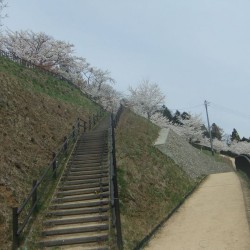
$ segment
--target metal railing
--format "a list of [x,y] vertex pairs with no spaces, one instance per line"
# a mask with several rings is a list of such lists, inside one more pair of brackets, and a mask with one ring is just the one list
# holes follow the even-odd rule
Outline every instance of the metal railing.
[[235,157],[235,161],[236,169],[239,170],[243,171],[248,177],[249,179],[250,177],[250,155],[248,154],[241,154]]
[[113,115],[114,124],[114,128],[116,128],[116,126],[117,126],[120,119],[120,117],[122,113],[124,110],[124,106],[122,105],[120,105],[119,110],[118,108],[117,112],[115,116]]
[[79,87],[77,86],[70,81],[70,80],[55,72],[47,69],[42,66],[43,65],[38,65],[28,60],[18,57],[15,53],[11,52],[7,52],[7,51],[0,50],[0,56],[10,59],[12,61],[24,66],[28,68],[34,69],[38,69],[46,73],[59,79],[59,80],[63,80],[68,82],[68,83],[73,85],[77,88]]
[[119,198],[118,186],[117,177],[116,153],[115,140],[115,128],[119,120],[121,114],[123,110],[123,106],[120,106],[120,107],[116,115],[111,114],[110,119],[110,172],[110,197],[111,201],[112,217],[112,225],[115,230],[117,247],[119,250],[123,249],[123,243],[121,227],[120,211]]
[[91,116],[89,116],[89,121],[87,122],[79,118],[77,120],[68,136],[65,136],[63,144],[52,154],[52,160],[38,180],[33,180],[32,189],[20,207],[16,207],[12,208],[12,226],[13,242],[12,249],[17,249],[19,245],[20,237],[35,211],[37,211],[39,206],[44,202],[45,202],[49,192],[45,193],[49,187],[52,187],[56,179],[59,172],[61,173],[68,157],[81,132],[81,127],[83,127],[83,132],[90,130],[96,125],[97,121],[101,118],[103,114],[102,109],[98,113]]

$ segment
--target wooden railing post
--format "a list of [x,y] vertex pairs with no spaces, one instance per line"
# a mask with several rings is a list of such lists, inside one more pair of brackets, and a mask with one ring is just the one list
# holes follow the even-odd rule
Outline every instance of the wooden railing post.
[[32,208],[34,206],[37,200],[37,188],[35,188],[36,184],[37,184],[37,180],[33,180],[32,190],[34,190],[33,194],[32,195]]
[[91,116],[89,116],[89,130],[91,130]]
[[73,131],[73,134],[72,134],[74,142],[76,139],[75,130],[75,126],[72,127]]
[[56,171],[57,165],[56,158],[56,154],[54,151],[52,154],[52,159],[53,161],[52,166],[53,174],[53,178],[56,178]]
[[18,209],[19,208],[16,207],[12,208],[12,216],[13,232],[13,238],[12,249],[14,250],[18,249],[19,244],[18,231]]
[[84,132],[88,131],[87,130],[87,123],[88,122],[84,121]]
[[77,122],[77,126],[78,132],[77,132],[79,136],[80,130],[80,118],[78,118]]
[[67,136],[65,136],[64,139],[64,151],[66,152],[68,147]]

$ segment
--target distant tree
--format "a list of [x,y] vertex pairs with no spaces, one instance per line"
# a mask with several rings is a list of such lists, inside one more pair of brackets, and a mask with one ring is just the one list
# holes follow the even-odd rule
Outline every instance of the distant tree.
[[188,141],[193,141],[191,142],[197,141],[201,141],[203,138],[203,131],[201,130],[202,124],[203,126],[202,120],[200,115],[192,115],[187,113],[189,118],[190,119],[183,119],[177,114],[179,114],[177,111],[176,117],[180,118],[178,119],[179,123],[173,123],[173,121],[171,121],[160,112],[157,112],[152,115],[151,120],[153,122],[159,126],[162,127],[166,127],[172,129],[174,132],[183,137]]
[[87,93],[91,95],[93,99],[103,106],[105,109],[111,112],[114,112],[119,106],[122,95],[117,91],[110,85],[102,83],[100,90],[98,86],[92,85],[89,86],[85,89]]
[[209,132],[207,128],[203,123],[201,127],[201,128],[203,136],[206,138],[209,138]]
[[250,143],[249,143],[245,141],[241,142],[236,140],[233,140],[229,148],[229,150],[235,153],[240,154],[250,154]]
[[4,49],[15,54],[19,57],[30,61],[35,64],[47,69],[56,71],[64,68],[65,73],[74,61],[75,64],[77,60],[80,61],[85,62],[85,59],[79,57],[73,56],[74,50],[74,45],[63,41],[54,39],[53,37],[46,34],[42,32],[38,33],[31,31],[22,31],[15,31],[17,32],[7,31],[4,40]]
[[102,85],[105,84],[114,84],[115,82],[115,80],[110,76],[110,72],[106,70],[107,71],[100,70],[102,69],[93,69],[92,72],[93,72],[93,76],[94,76],[92,81],[92,85],[95,85],[98,89],[99,90],[100,90]]
[[152,83],[148,80],[145,80],[140,83],[137,88],[135,88],[129,87],[130,95],[129,99],[134,111],[150,120],[153,114],[158,110],[159,110],[165,98],[159,87],[156,83]]
[[[224,140],[219,140],[216,138],[214,138],[213,141],[213,146],[215,150],[219,152],[220,151],[222,150],[225,151],[229,150],[227,142]],[[208,143],[207,146],[210,146],[210,142],[208,139]]]
[[231,143],[231,135],[229,134],[224,133],[223,136],[222,140],[226,142],[225,143],[227,144],[228,147]]
[[196,141],[200,141],[203,137],[203,132],[201,128],[202,128],[203,123],[201,117],[201,115],[192,115],[185,112],[181,121],[180,121],[182,125],[179,126],[183,129],[182,130],[181,134],[183,134],[188,140],[193,142]]
[[61,63],[57,68],[53,70],[55,71],[71,81],[80,88],[82,89],[86,86],[84,76],[82,72],[87,68],[89,64],[88,64],[84,58],[78,57],[73,57],[70,59],[65,63]]
[[250,142],[250,139],[245,138],[247,137],[241,137],[243,138],[239,141],[244,142],[245,141],[246,142]]
[[84,92],[92,97],[97,102],[103,106],[106,110],[115,111],[119,105],[121,94],[111,86],[115,81],[111,76],[109,71],[100,69],[93,67],[82,57],[78,57],[74,55],[74,45],[60,40],[57,40],[50,36],[42,32],[38,33],[31,31],[15,31],[17,32],[7,31],[5,35],[0,35],[0,49],[10,52],[23,59],[27,60],[40,67],[59,74],[69,80],[77,86]]
[[240,137],[236,129],[234,128],[231,135],[231,141],[238,141],[236,142],[240,141]]
[[216,138],[219,140],[221,140],[223,135],[223,130],[218,126],[214,123],[213,123],[211,127],[211,135],[213,139]]
[[27,60],[45,69],[56,72],[70,80],[84,91],[88,91],[93,90],[94,91],[93,95],[96,95],[96,89],[100,91],[102,86],[103,85],[116,83],[115,81],[111,76],[109,71],[91,67],[84,57],[78,57],[74,55],[74,45],[60,40],[57,40],[50,36],[42,32],[38,33],[31,31],[17,31],[15,32],[7,31],[5,36],[0,37],[1,48],[6,51],[13,53],[19,57]]
[[174,124],[178,124],[181,125],[182,124],[181,121],[181,114],[177,109],[174,115],[172,120]]
[[184,111],[181,115],[181,118],[184,120],[189,120],[191,117],[191,115]]
[[7,16],[7,14],[4,14],[4,10],[7,6],[7,2],[4,0],[0,0],[0,26],[4,25],[2,23],[2,19],[6,18]]
[[164,115],[160,112],[155,112],[151,117],[151,122],[152,122],[158,126],[162,128],[167,127],[170,125],[173,126],[172,122],[170,121],[169,120],[167,117],[163,116]]
[[170,110],[164,105],[162,107],[162,115],[168,119],[170,121],[174,120],[173,119],[173,116]]

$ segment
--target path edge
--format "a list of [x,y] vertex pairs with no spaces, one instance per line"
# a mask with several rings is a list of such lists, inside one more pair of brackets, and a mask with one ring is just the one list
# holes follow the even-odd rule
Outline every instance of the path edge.
[[183,204],[198,188],[207,178],[210,175],[205,175],[207,176],[202,177],[197,183],[182,199],[166,216],[160,223],[153,228],[153,230],[140,241],[133,250],[140,250],[144,248],[142,247],[145,247],[151,239],[161,228],[172,216]]

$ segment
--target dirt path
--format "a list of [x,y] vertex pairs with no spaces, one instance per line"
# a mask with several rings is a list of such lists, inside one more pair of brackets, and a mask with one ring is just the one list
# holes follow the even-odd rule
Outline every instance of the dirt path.
[[250,250],[250,234],[245,210],[245,206],[240,182],[237,176],[234,172],[210,175],[204,183],[199,188],[170,219],[149,243],[145,250],[194,250],[203,249],[212,250]]
[[234,169],[235,171],[236,169],[235,162],[235,158],[227,156],[220,154],[221,157],[225,158],[230,160]]

